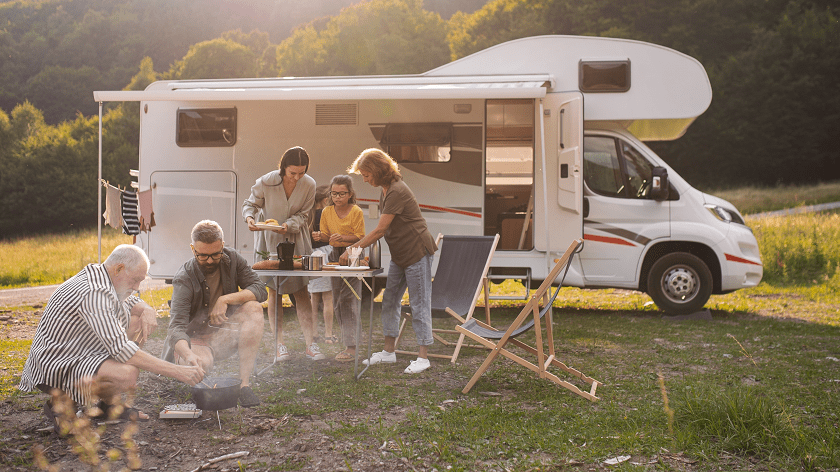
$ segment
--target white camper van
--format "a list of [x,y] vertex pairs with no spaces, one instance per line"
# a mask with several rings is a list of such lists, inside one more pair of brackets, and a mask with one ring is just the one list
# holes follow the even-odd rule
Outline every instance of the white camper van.
[[[586,241],[564,282],[579,287],[639,289],[648,293],[663,311],[686,314],[701,309],[710,295],[758,285],[763,273],[757,242],[736,207],[693,188],[642,142],[678,139],[711,102],[711,87],[701,63],[672,49],[637,41],[593,37],[541,36],[507,42],[419,75],[393,76],[160,81],[139,92],[110,91],[94,92],[95,101],[139,101],[141,105],[139,189],[152,189],[157,226],[137,239],[152,260],[150,275],[169,279],[189,257],[189,231],[196,221],[207,218],[218,221],[225,230],[226,244],[251,259],[254,239],[241,216],[240,206],[258,177],[276,167],[284,149],[297,145],[305,147],[313,160],[308,173],[320,184],[343,172],[361,150],[381,147],[399,162],[403,176],[416,195],[432,233],[478,235],[501,234],[499,248],[492,262],[492,275],[535,283],[544,279],[554,260],[577,237]],[[369,229],[377,226],[379,191],[356,179],[356,189]],[[390,261],[387,246],[383,244],[383,268]]]

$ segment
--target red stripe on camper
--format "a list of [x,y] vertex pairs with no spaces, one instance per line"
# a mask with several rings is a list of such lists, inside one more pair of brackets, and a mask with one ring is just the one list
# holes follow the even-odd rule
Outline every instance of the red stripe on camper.
[[760,266],[762,266],[762,264],[732,255],[728,254],[724,254],[727,261],[737,262],[742,263],[755,265]]
[[610,244],[614,244],[635,247],[635,245],[631,242],[623,239],[611,237],[591,235],[592,234],[584,234],[584,240],[599,242]]
[[[481,218],[481,214],[478,213],[455,209],[442,207],[420,204],[421,209],[431,210],[450,213],[473,217],[477,218]],[[358,199],[358,201],[374,203],[378,203],[380,200],[366,199],[362,199]]]

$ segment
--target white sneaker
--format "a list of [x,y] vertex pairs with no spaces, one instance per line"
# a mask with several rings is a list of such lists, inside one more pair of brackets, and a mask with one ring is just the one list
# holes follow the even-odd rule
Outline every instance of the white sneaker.
[[413,374],[419,373],[424,371],[430,367],[430,362],[428,359],[420,358],[418,357],[416,360],[412,361],[408,367],[404,371],[404,373]]
[[395,352],[388,352],[383,350],[383,351],[375,353],[371,355],[370,360],[366,359],[362,360],[363,365],[373,365],[381,363],[396,363],[396,356]]
[[276,356],[276,360],[279,361],[283,362],[284,361],[288,361],[291,357],[291,356],[288,350],[284,344],[280,344],[277,348]]
[[307,358],[314,360],[321,360],[325,359],[325,355],[321,352],[319,347],[314,341],[309,347],[308,351],[305,353]]

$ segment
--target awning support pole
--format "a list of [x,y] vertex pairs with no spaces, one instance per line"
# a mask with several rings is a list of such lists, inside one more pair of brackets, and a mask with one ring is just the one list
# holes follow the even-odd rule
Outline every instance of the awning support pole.
[[98,145],[98,178],[96,183],[98,191],[97,194],[97,210],[98,232],[98,263],[102,264],[102,182],[102,130],[103,108],[103,102],[99,101],[99,117],[98,136],[99,140]]
[[546,258],[546,267],[551,268],[551,257],[550,234],[548,213],[548,202],[547,171],[547,167],[545,143],[545,132],[544,107],[543,100],[539,99],[539,110],[541,137],[541,148],[542,182],[543,189],[542,193],[544,208],[543,206],[544,214],[543,222],[545,230],[545,242],[546,248],[545,252]]

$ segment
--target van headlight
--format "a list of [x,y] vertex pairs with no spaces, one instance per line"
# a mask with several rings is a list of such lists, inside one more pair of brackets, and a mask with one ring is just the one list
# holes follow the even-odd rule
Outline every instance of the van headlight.
[[744,225],[745,224],[743,220],[737,212],[728,209],[714,204],[704,204],[705,208],[710,211],[711,214],[721,221],[729,223],[733,222]]

